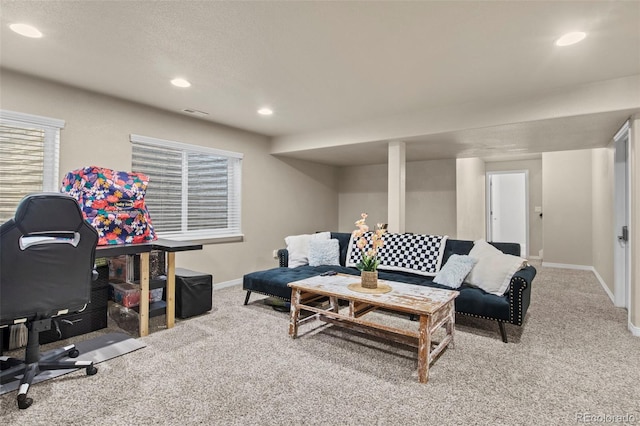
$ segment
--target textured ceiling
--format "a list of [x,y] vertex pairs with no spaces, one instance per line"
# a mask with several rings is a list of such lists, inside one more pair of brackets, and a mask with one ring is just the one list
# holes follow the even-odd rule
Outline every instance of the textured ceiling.
[[[337,2],[99,1],[2,1],[0,58],[2,67],[180,113],[186,108],[208,112],[204,119],[291,141],[304,135],[411,114],[418,111],[461,105],[483,105],[479,110],[507,100],[528,98],[566,88],[640,74],[640,2],[575,1]],[[406,139],[400,130],[396,136],[407,140],[410,158],[433,158],[490,154],[506,144],[502,154],[541,152],[533,139],[542,132],[549,138],[542,144],[553,150],[603,145],[634,108],[584,120],[547,121],[522,119],[520,123],[498,123],[490,129],[461,128],[443,133],[426,133]],[[315,152],[319,161],[337,164],[340,150],[322,146],[316,149],[290,149],[284,154],[304,158]],[[387,131],[384,138],[369,137],[367,155],[361,153],[360,162],[380,162],[387,154],[377,149],[390,139]],[[559,35],[578,28],[589,33],[587,39],[578,45],[561,49],[552,44]],[[27,39],[9,31],[8,24],[18,22],[33,24],[44,33],[43,39]],[[192,82],[190,89],[175,88],[167,82],[178,75]],[[257,108],[269,104],[276,112],[268,118],[256,114]],[[602,125],[595,131],[586,132],[579,127],[594,121]],[[480,139],[495,141],[483,146]]]

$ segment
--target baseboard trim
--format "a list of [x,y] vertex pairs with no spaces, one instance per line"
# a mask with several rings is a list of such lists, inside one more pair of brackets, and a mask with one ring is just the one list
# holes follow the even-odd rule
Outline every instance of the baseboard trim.
[[236,279],[219,283],[216,283],[213,287],[214,291],[242,284],[242,280],[243,279],[240,278]]
[[583,265],[568,264],[556,263],[544,262],[543,260],[542,265],[543,267],[560,268],[566,269],[581,270],[593,271],[593,266]]
[[615,305],[614,295],[613,294],[604,281],[598,272],[594,267],[591,267],[591,269],[594,274],[600,283],[602,287],[606,293],[609,297],[612,303]]
[[633,336],[640,337],[640,327],[637,327],[632,324],[630,320],[628,322],[628,328],[632,334]]
[[543,262],[542,265],[544,267],[561,268],[565,269],[582,270],[589,271],[593,272],[595,276],[606,293],[615,307],[615,299],[613,294],[603,279],[598,272],[593,266],[581,265],[566,264],[554,263]]

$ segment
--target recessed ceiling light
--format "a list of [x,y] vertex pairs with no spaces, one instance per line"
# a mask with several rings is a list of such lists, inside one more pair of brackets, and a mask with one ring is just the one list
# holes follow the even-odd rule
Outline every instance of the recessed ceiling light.
[[180,78],[176,78],[170,81],[172,85],[183,88],[186,88],[191,86],[191,83],[188,81],[184,79]]
[[263,107],[256,112],[261,115],[271,115],[273,114],[273,110],[267,107]]
[[581,41],[586,37],[586,32],[571,32],[566,34],[565,34],[555,41],[556,46],[567,46],[572,45]]
[[33,38],[41,38],[43,35],[38,29],[32,26],[26,24],[16,23],[9,26],[11,30],[23,36]]

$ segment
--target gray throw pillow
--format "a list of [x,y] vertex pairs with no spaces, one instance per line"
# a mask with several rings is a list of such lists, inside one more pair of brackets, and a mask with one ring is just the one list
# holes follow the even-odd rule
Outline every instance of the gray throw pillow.
[[336,239],[329,239],[327,240],[311,240],[309,243],[309,266],[332,265],[339,265],[339,241]]
[[439,284],[455,289],[459,288],[465,278],[473,268],[477,261],[476,259],[466,255],[462,255],[452,254],[442,268],[436,275],[433,280],[433,282]]

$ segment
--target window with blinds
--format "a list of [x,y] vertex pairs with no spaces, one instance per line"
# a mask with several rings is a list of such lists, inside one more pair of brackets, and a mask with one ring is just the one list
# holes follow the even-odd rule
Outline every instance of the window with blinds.
[[30,193],[48,191],[59,192],[58,174],[60,129],[64,127],[64,121],[55,119],[4,110],[0,110],[0,223],[3,223],[14,216],[15,210],[22,198]]
[[145,199],[156,232],[162,237],[178,239],[196,239],[241,236],[241,170],[242,154],[136,135],[131,135],[132,151],[132,171],[144,173],[150,178]]

